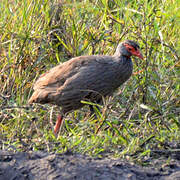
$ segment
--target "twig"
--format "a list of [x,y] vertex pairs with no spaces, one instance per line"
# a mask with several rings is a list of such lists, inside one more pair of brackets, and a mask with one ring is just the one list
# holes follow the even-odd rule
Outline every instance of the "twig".
[[168,44],[162,43],[164,46],[168,47],[171,51],[172,52],[174,53],[175,58],[177,61],[180,60],[180,58],[178,56],[177,52],[174,50],[176,49],[174,49],[170,46]]
[[31,106],[6,106],[2,107],[1,105],[0,110],[9,109],[18,109],[16,108],[21,109],[33,109],[33,107]]
[[153,153],[159,153],[157,154],[161,153],[163,154],[176,153],[180,153],[180,149],[170,149],[166,150],[152,150]]
[[2,94],[0,94],[0,98],[5,99],[5,100],[11,97],[10,96],[10,95],[7,96],[6,94],[6,96]]
[[54,127],[53,123],[52,118],[54,107],[52,107],[50,113],[50,123],[52,127]]

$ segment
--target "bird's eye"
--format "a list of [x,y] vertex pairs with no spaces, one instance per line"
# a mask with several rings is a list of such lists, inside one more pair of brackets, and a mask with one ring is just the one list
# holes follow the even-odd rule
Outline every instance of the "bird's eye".
[[131,51],[132,50],[134,49],[130,47],[126,48]]
[[134,46],[133,48],[132,46],[128,44],[124,44],[127,50],[129,51],[133,51],[134,50]]

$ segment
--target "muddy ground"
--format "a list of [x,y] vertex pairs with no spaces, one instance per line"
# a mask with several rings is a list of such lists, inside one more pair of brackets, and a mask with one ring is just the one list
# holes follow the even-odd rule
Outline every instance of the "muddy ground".
[[152,179],[159,180],[180,180],[180,161],[178,158],[174,159],[164,158],[157,160],[153,160],[153,165],[148,167],[143,167],[129,163],[120,159],[104,158],[94,158],[83,155],[77,154],[68,153],[62,154],[50,154],[43,152],[19,152],[15,153],[6,151],[0,151],[0,180],[64,180],[76,180],[74,179],[83,180],[137,180],[148,180]]

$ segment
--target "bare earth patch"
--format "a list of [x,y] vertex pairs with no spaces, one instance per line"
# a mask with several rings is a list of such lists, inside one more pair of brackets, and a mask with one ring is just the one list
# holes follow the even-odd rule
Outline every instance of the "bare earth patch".
[[50,154],[43,152],[17,152],[17,153],[5,151],[0,151],[0,180],[37,180],[35,179],[42,180],[50,179],[59,180],[68,180],[72,179],[85,180],[102,180],[136,180],[134,179],[143,180],[157,179],[160,180],[180,180],[180,161],[177,159],[171,159],[168,164],[165,164],[158,167],[158,164],[162,164],[162,161],[167,163],[167,159],[159,160],[154,161],[154,167],[144,167],[132,164],[129,163],[120,159],[104,158],[94,158],[83,155],[69,153],[61,154]]

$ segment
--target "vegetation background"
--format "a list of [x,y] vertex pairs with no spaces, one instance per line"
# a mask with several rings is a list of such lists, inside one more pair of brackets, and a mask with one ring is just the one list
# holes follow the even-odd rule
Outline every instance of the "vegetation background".
[[[144,164],[148,164],[152,158],[157,158],[163,154],[170,154],[174,152],[180,152],[180,57],[180,0],[83,0],[79,1],[33,0],[1,0],[0,5],[0,149],[18,151],[41,150],[61,153],[69,151],[82,153],[94,156],[118,156]],[[113,97],[105,99],[104,106],[101,106],[101,111],[96,110],[98,119],[94,119],[87,114],[88,108],[84,108],[69,114],[66,119],[60,135],[57,139],[53,135],[49,119],[55,121],[59,108],[48,105],[37,105],[29,106],[27,102],[32,93],[32,86],[39,75],[58,64],[76,56],[98,54],[113,55],[118,43],[126,39],[138,41],[145,57],[144,61],[133,58],[135,73],[127,83],[120,87]]]

